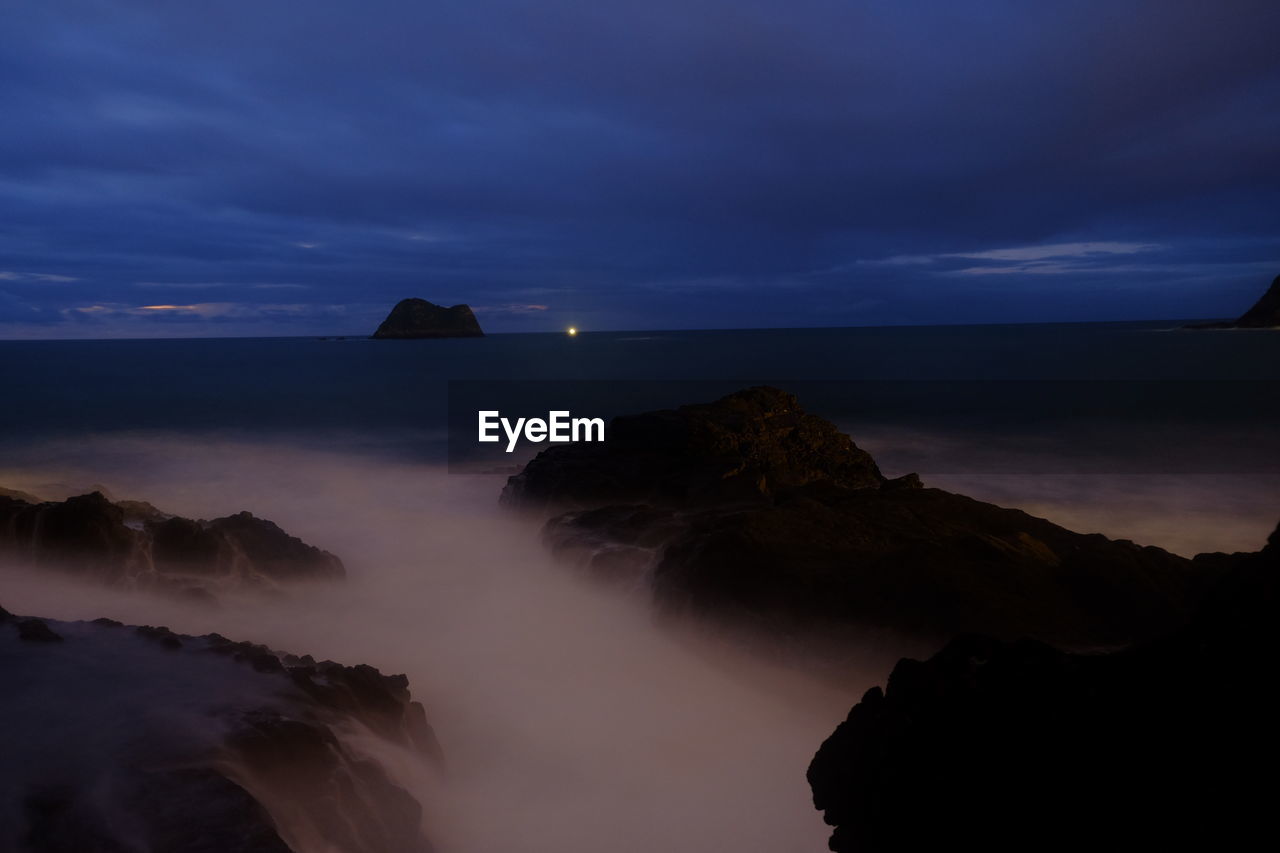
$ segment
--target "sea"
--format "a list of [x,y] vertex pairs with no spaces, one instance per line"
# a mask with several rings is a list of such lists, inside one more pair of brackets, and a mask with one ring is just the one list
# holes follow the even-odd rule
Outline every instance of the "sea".
[[361,337],[0,342],[0,486],[53,500],[95,489],[197,519],[248,510],[343,558],[348,580],[202,606],[101,587],[0,564],[0,604],[12,612],[69,620],[101,617],[266,643],[274,648],[407,674],[442,744],[448,768],[391,766],[392,775],[422,802],[427,833],[442,851],[805,851],[824,850],[828,829],[812,806],[804,774],[811,755],[867,688],[882,682],[898,657],[930,651],[887,640],[850,660],[839,678],[815,674],[656,618],[644,588],[593,585],[545,551],[534,519],[511,516],[497,504],[505,479],[541,447],[528,444],[509,454],[476,443],[476,413],[482,406],[521,416],[558,409],[599,418],[703,402],[751,385],[772,385],[795,394],[800,407],[834,421],[892,477],[916,471],[928,485],[1027,510],[1076,530],[1132,540],[1185,554],[1258,549],[1280,517],[1280,332],[1184,330],[1175,323],[1088,324],[496,334],[476,339],[377,341]]

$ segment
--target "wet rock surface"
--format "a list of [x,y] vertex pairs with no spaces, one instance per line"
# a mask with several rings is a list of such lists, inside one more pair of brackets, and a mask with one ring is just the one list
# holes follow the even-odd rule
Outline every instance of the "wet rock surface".
[[[7,686],[0,696],[0,717],[8,734],[0,749],[0,767],[0,849],[37,853],[150,849],[186,853],[267,853],[320,848],[347,853],[424,853],[432,848],[423,831],[422,807],[350,733],[357,730],[428,763],[441,758],[422,706],[412,699],[405,676],[385,676],[374,668],[301,658],[214,635],[192,638],[158,627],[130,628],[108,619],[87,623],[52,622],[0,614],[0,669]],[[22,642],[32,622],[61,636],[57,644]],[[65,747],[42,762],[31,761],[50,737]]]

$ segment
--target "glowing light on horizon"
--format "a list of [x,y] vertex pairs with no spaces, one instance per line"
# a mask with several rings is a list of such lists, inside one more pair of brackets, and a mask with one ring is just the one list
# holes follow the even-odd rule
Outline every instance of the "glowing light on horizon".
[[567,334],[572,337],[578,335],[578,329],[575,327],[569,327],[567,330]]

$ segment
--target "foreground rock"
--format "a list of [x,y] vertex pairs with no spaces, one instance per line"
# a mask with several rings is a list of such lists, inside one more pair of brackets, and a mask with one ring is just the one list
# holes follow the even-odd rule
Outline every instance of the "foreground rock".
[[[35,853],[152,850],[174,853],[278,853],[322,849],[342,853],[425,853],[431,849],[422,828],[422,807],[352,734],[365,730],[384,749],[430,765],[439,751],[421,705],[412,700],[404,676],[385,676],[372,668],[297,658],[213,635],[189,638],[161,628],[131,628],[106,620],[70,623],[18,618],[0,609],[0,726],[0,849]],[[32,622],[58,640],[34,640],[22,632]]]
[[1186,328],[1197,329],[1264,328],[1280,328],[1280,276],[1276,276],[1268,290],[1250,310],[1233,322],[1221,322],[1190,325]]
[[345,570],[339,558],[286,533],[272,522],[243,512],[205,522],[167,515],[145,502],[129,501],[111,502],[99,491],[58,502],[33,503],[13,497],[0,496],[0,554],[11,561],[37,568],[53,568],[118,585],[167,591],[200,593],[232,588],[264,588],[288,581],[341,579]]
[[1111,654],[1074,656],[1032,641],[1009,643],[978,636],[961,637],[927,661],[902,660],[883,690],[873,687],[819,750],[807,772],[816,805],[834,827],[830,849],[862,853],[960,848],[996,851],[1118,849],[1183,850],[1251,850],[1275,835],[1267,773],[1280,757],[1274,723],[1280,707],[1271,681],[1279,649],[1273,623],[1280,601],[1280,527],[1257,555],[1208,555],[1196,559],[1228,568],[1229,574],[1191,624],[1162,639]]
[[803,412],[793,396],[772,388],[752,388],[709,404],[615,420],[604,444],[563,445],[541,452],[503,491],[505,504],[545,511],[565,510],[544,525],[548,546],[599,576],[645,578],[662,604],[786,629],[839,630],[852,626],[898,631],[936,640],[970,631],[1080,645],[1115,644],[1159,633],[1185,621],[1219,571],[1157,549],[1070,531],[1038,517],[923,486],[914,475],[888,481],[869,455],[825,420]]
[[470,307],[464,303],[446,308],[418,298],[406,298],[396,305],[371,337],[378,339],[402,339],[468,337],[480,337],[484,334]]
[[520,473],[510,478],[501,498],[505,504],[529,508],[595,508],[611,504],[645,503],[674,507],[713,507],[728,504],[762,504],[777,496],[811,485],[848,491],[881,487],[886,481],[870,456],[824,419],[804,412],[793,396],[774,388],[758,387],[739,392],[715,402],[612,419],[606,442],[554,446],[540,453]]

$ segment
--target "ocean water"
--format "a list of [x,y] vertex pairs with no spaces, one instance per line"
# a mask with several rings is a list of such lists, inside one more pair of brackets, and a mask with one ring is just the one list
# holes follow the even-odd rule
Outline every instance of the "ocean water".
[[475,443],[475,412],[482,407],[531,415],[562,407],[587,416],[608,416],[708,400],[748,385],[767,383],[795,392],[806,409],[834,420],[893,475],[917,471],[927,483],[1024,508],[1092,530],[1187,552],[1255,548],[1280,514],[1280,335],[1269,331],[1186,331],[1174,323],[1132,323],[623,332],[494,335],[481,339],[402,341],[302,338],[0,342],[0,482],[44,480],[55,492],[111,479],[111,468],[146,464],[128,456],[148,441],[187,440],[195,453],[213,441],[280,445],[447,467],[452,472],[511,472],[539,448],[524,444],[512,455]]
[[1184,332],[1165,324],[1072,325],[496,335],[481,339],[402,341],[279,339],[46,342],[0,342],[0,485],[54,498],[98,487],[184,515],[205,519],[247,509],[344,558],[349,580],[266,599],[230,599],[215,609],[120,592],[0,565],[0,603],[11,611],[64,619],[109,618],[269,643],[277,648],[407,673],[444,747],[448,768],[397,767],[397,778],[424,802],[427,833],[448,851],[811,851],[824,849],[827,829],[811,805],[803,773],[812,754],[866,688],[882,681],[898,656],[930,651],[888,639],[851,655],[837,678],[764,659],[727,639],[655,620],[642,589],[601,588],[580,579],[541,548],[536,523],[498,509],[503,477],[477,471],[511,469],[533,448],[487,468],[462,464],[473,402],[492,393],[514,406],[552,406],[567,398],[591,416],[696,402],[751,384],[769,383],[793,391],[807,409],[834,419],[892,475],[918,470],[929,484],[1022,508],[1067,525],[1193,554],[1205,550],[1254,550],[1279,520],[1280,333]]
[[0,341],[0,435],[140,429],[243,429],[247,431],[341,428],[364,432],[429,430],[443,426],[449,380],[703,382],[730,388],[758,382],[1048,382],[1280,382],[1280,337],[1268,331],[1181,331],[1167,322],[982,326],[676,331],[493,335],[485,338],[415,341],[298,338],[90,341]]
[[511,455],[475,442],[475,413],[480,407],[529,416],[557,408],[603,417],[709,400],[751,384],[772,384],[796,394],[806,409],[832,419],[891,471],[944,477],[1021,477],[1030,489],[1036,477],[1202,475],[1270,479],[1280,471],[1280,336],[1269,331],[1185,331],[1170,322],[985,326],[636,332],[496,335],[481,339],[405,341],[299,338],[104,341],[0,342],[0,437],[8,443],[7,462],[20,461],[32,447],[57,439],[79,439],[84,453],[107,436],[197,435],[387,454],[392,459],[453,463],[452,470],[509,472],[539,448],[527,444]]

